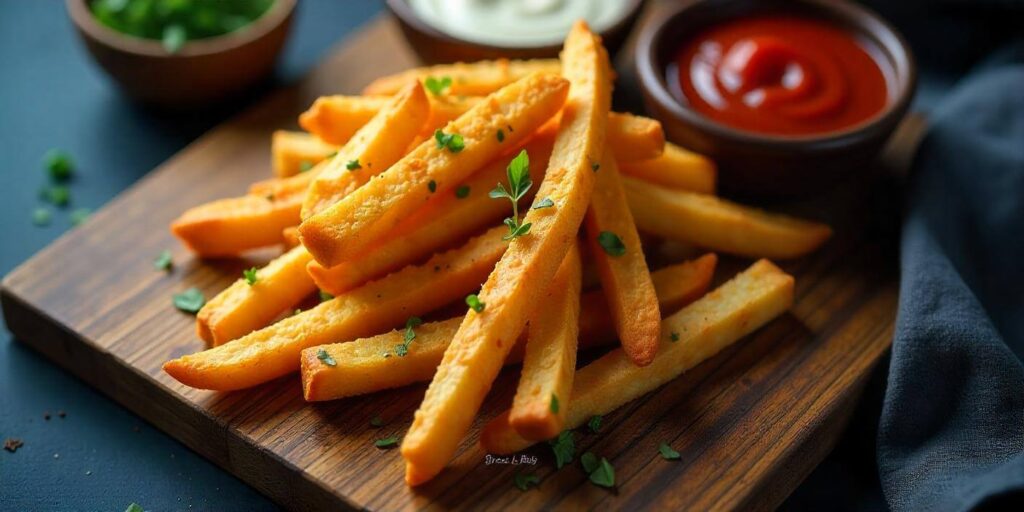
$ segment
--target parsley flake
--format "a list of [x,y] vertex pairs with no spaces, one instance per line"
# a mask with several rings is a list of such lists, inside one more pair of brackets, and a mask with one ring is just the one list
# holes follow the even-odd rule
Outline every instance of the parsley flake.
[[555,457],[557,469],[561,469],[565,465],[572,462],[575,452],[575,445],[572,431],[567,430],[562,432],[554,439],[547,441],[552,448]]
[[505,137],[504,131],[502,129],[498,129],[496,133],[496,138],[499,143],[505,142],[504,141]]
[[535,210],[553,207],[555,202],[549,198],[545,198],[533,205],[531,209]]
[[319,296],[320,302],[324,302],[333,299],[334,297],[333,295],[322,290],[319,290],[318,294]]
[[350,171],[361,169],[362,167],[359,161],[359,159],[354,159],[346,163],[346,169]]
[[502,238],[507,241],[528,233],[532,223],[521,224],[518,213],[518,202],[528,192],[532,185],[529,173],[529,157],[526,150],[522,150],[508,165],[506,170],[509,186],[508,190],[500,181],[495,188],[489,192],[489,197],[493,199],[506,198],[512,202],[513,210],[513,215],[503,221],[509,229],[509,233]]
[[594,471],[598,466],[600,464],[599,459],[596,455],[588,451],[583,454],[580,459],[581,464],[584,470],[588,475]]
[[258,280],[257,271],[257,267],[252,267],[243,271],[243,277],[246,283],[250,286],[255,285]]
[[514,477],[514,483],[517,488],[522,491],[527,491],[530,486],[535,486],[539,484],[540,478],[534,474],[525,474],[517,473]]
[[395,346],[395,354],[400,357],[403,357],[407,355],[410,344],[416,338],[416,334],[413,328],[420,326],[423,322],[421,318],[412,315],[407,321],[405,325],[405,331],[403,337],[404,343]]
[[597,172],[600,168],[600,164],[598,163],[593,163],[591,167],[593,172]]
[[468,197],[470,190],[470,186],[466,185],[462,185],[456,189],[455,194],[457,198],[462,199]]
[[321,348],[317,352],[317,358],[325,364],[332,367],[336,366],[336,360],[325,350]]
[[434,134],[434,138],[436,142],[436,147],[439,149],[447,148],[451,153],[457,153],[464,149],[465,145],[463,136],[455,133],[449,134],[445,134],[441,129],[437,129]]
[[662,442],[659,446],[659,451],[662,457],[666,460],[679,460],[681,457],[680,453],[671,448],[667,443]]
[[590,418],[587,424],[589,429],[594,433],[598,433],[601,427],[602,422],[603,418],[601,415],[595,415]]
[[369,423],[373,427],[378,428],[383,426],[384,422],[381,416],[377,415],[372,418]]
[[32,214],[32,220],[33,224],[40,227],[49,225],[51,221],[52,217],[51,212],[45,208],[39,207],[34,210]]
[[202,293],[198,288],[193,287],[186,290],[173,296],[173,303],[176,308],[184,312],[196,314],[205,303],[205,298]]
[[43,199],[55,206],[62,207],[67,206],[70,202],[71,197],[69,188],[62,185],[55,185],[53,186],[45,187],[40,194]]
[[312,168],[314,164],[311,161],[307,160],[302,160],[299,164],[298,169],[300,173],[303,173],[308,171]]
[[589,477],[590,481],[596,485],[607,488],[611,488],[615,486],[615,474],[614,469],[607,459],[602,457],[597,467],[591,472]]
[[144,510],[141,506],[136,503],[132,502],[125,510],[125,512],[144,512]]
[[43,163],[51,179],[55,181],[66,181],[72,177],[74,166],[71,156],[65,151],[56,148],[48,150],[44,155]]
[[78,226],[85,222],[91,215],[91,210],[87,208],[79,208],[74,210],[69,214],[69,218],[73,226]]
[[384,449],[395,448],[398,444],[398,437],[390,437],[386,438],[377,440],[374,444],[377,448]]
[[185,27],[179,24],[172,24],[165,27],[162,34],[162,45],[167,52],[173,54],[178,52],[184,45],[187,39],[187,33]]
[[465,299],[466,304],[473,310],[478,313],[482,312],[485,307],[485,303],[482,302],[476,294],[469,294]]
[[172,268],[173,264],[173,260],[172,253],[168,250],[163,250],[158,256],[153,263],[154,268],[158,270],[168,271]]
[[428,183],[428,188],[431,193],[432,193],[436,192],[437,186],[437,184],[435,180],[430,180]]
[[604,251],[606,253],[611,256],[616,257],[624,255],[626,251],[626,248],[624,244],[617,234],[609,231],[602,231],[597,237],[597,241]]
[[550,411],[554,414],[558,414],[559,410],[559,402],[557,396],[552,392],[549,407]]
[[670,336],[670,340],[673,342],[677,342],[680,338],[679,334],[676,332],[671,332]]
[[452,78],[449,76],[444,76],[440,78],[431,77],[426,78],[424,81],[425,88],[430,92],[436,96],[440,96],[446,93],[452,84]]

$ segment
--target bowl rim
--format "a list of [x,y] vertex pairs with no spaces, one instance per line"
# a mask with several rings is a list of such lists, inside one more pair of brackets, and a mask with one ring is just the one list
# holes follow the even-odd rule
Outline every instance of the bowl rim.
[[[804,135],[783,135],[757,132],[733,127],[708,118],[685,105],[673,95],[666,84],[657,54],[660,42],[667,36],[669,28],[686,12],[698,6],[715,0],[692,0],[671,5],[663,4],[660,9],[655,9],[641,26],[634,53],[634,59],[640,85],[648,99],[684,123],[689,124],[712,136],[743,144],[786,149],[795,151],[844,147],[870,137],[881,127],[894,126],[905,114],[916,91],[917,67],[913,52],[904,37],[886,20],[872,10],[846,0],[794,0],[794,4],[828,14],[847,23],[856,32],[877,42],[883,51],[893,51],[892,66],[897,89],[893,99],[878,113],[868,119],[844,129]],[[765,5],[756,3],[747,5],[743,9],[758,9]]]
[[115,48],[123,52],[149,57],[171,59],[197,57],[220,53],[240,47],[262,38],[272,32],[289,18],[297,5],[297,0],[275,0],[266,13],[242,28],[222,35],[187,41],[177,53],[169,53],[159,40],[136,37],[118,31],[99,22],[93,15],[88,6],[89,0],[65,0],[67,11],[73,22],[83,33],[109,47]]
[[[464,39],[444,31],[420,17],[412,8],[407,0],[385,0],[386,5],[390,11],[404,23],[431,38],[441,40],[448,44],[459,44],[473,47],[497,54],[512,51],[550,51],[562,49],[563,42],[559,41],[551,44],[520,46],[504,46],[478,42]],[[620,17],[610,26],[599,32],[603,36],[620,31],[628,26],[638,15],[646,0],[624,0],[631,3]]]

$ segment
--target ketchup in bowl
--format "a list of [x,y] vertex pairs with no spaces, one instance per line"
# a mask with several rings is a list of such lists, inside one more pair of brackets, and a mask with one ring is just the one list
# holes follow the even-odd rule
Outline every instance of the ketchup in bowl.
[[802,136],[840,131],[856,126],[878,115],[885,109],[890,97],[888,78],[893,72],[882,68],[867,46],[850,32],[825,20],[794,16],[765,14],[727,20],[701,31],[681,45],[668,71],[668,82],[674,93],[691,108],[707,118],[731,127],[769,135]]

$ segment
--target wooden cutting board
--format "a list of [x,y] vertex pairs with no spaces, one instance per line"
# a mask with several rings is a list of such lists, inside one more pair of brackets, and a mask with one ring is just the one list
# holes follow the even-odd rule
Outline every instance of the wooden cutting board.
[[[173,309],[170,295],[195,285],[211,297],[266,254],[247,260],[198,261],[170,236],[166,225],[186,208],[215,198],[243,194],[249,182],[269,176],[269,140],[272,129],[294,127],[296,116],[319,94],[356,93],[372,78],[416,64],[390,19],[378,19],[342,45],[305,80],[197,140],[93,216],[5,277],[1,300],[8,327],[19,339],[286,507],[394,509],[426,508],[593,508],[677,510],[771,508],[779,504],[831,449],[869,372],[890,345],[897,299],[895,253],[879,231],[894,223],[879,213],[876,185],[861,180],[818,202],[783,207],[833,224],[838,234],[821,252],[781,266],[796,276],[798,301],[792,311],[659,390],[607,416],[599,434],[577,432],[577,454],[587,450],[609,458],[616,470],[618,489],[610,491],[591,485],[577,464],[555,472],[548,446],[532,448],[537,464],[487,464],[475,438],[480,426],[509,404],[516,380],[516,370],[504,371],[452,466],[433,482],[412,491],[403,484],[403,466],[398,450],[378,450],[372,441],[405,432],[425,390],[425,385],[326,403],[305,404],[295,375],[244,392],[220,393],[193,390],[176,383],[159,369],[163,361],[204,348],[194,333],[194,319]],[[512,485],[515,472],[537,473],[542,479],[539,488],[521,492]],[[171,274],[153,270],[152,261],[165,248],[174,251],[175,267]],[[721,281],[751,262],[725,258],[717,274]],[[683,457],[671,462],[659,458],[657,446],[668,441]],[[387,422],[382,428],[371,428],[369,421],[380,414]]]

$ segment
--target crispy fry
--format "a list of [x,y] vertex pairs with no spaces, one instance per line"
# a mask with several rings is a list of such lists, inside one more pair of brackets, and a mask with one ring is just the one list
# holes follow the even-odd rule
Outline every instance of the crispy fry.
[[[558,111],[564,103],[568,90],[568,82],[554,75],[531,75],[500,90],[445,127],[443,133],[461,135],[463,142],[461,149],[452,150],[433,140],[426,141],[378,177],[327,209],[305,220],[299,227],[302,242],[320,263],[329,267],[362,254],[435,193],[447,193],[485,164],[506,150],[517,145]],[[497,141],[496,133],[500,128],[508,131],[502,142]]]
[[679,190],[671,190],[634,179],[623,177],[626,195],[638,229],[666,238],[687,241],[708,249],[749,257],[794,258],[815,250],[831,236],[832,230],[826,225],[768,212],[736,204],[716,197]]
[[[493,226],[511,213],[510,202],[490,199],[487,194],[505,175],[505,159],[497,159],[456,187],[456,191],[450,191],[432,198],[387,235],[382,243],[371,248],[372,257],[349,260],[327,269],[316,261],[311,262],[308,268],[309,273],[320,288],[336,295],[413,262],[419,261],[435,251],[448,246],[488,226]],[[549,157],[554,137],[554,133],[540,133],[524,147],[531,155],[530,172],[532,179],[540,181]],[[465,187],[465,197],[458,197],[457,192],[460,187]],[[523,199],[529,202],[533,195],[529,195]]]
[[[344,144],[384,103],[387,97],[347,96],[325,96],[318,99],[300,118],[300,123],[303,128],[324,140],[337,144]],[[608,119],[606,138],[618,162],[646,162],[660,158],[666,145],[661,124],[657,120],[626,113],[611,112]],[[431,96],[431,126],[439,127],[463,114],[483,98],[477,97],[453,97],[449,95],[440,97]],[[677,171],[670,165],[670,171],[683,173],[688,171]],[[673,159],[669,164],[678,165]],[[659,170],[657,174],[668,172]]]
[[473,96],[485,96],[513,82],[535,73],[548,73],[557,74],[562,70],[558,60],[515,60],[499,59],[491,61],[481,61],[470,63],[458,63],[416,68],[376,79],[362,91],[367,95],[390,95],[395,93],[412,80],[424,80],[428,77],[440,78],[451,77],[452,83],[446,94]]
[[425,92],[418,82],[414,82],[400,92],[390,103],[386,105],[347,142],[316,176],[308,187],[300,215],[304,219],[327,208],[362,186],[372,178],[389,168],[405,154],[405,150],[424,126],[430,113],[430,106]]
[[194,252],[204,257],[222,257],[236,255],[248,250],[282,243],[282,230],[297,223],[302,198],[293,196],[281,198],[250,195],[241,197],[218,200],[189,209],[171,224],[171,232]]
[[528,439],[541,440],[550,438],[558,434],[562,429],[576,364],[578,332],[578,321],[580,310],[581,265],[578,248],[573,243],[548,288],[543,307],[538,309],[532,318],[527,336],[521,374],[511,410],[509,421],[515,430]]
[[[794,280],[767,260],[761,260],[717,289],[665,320],[662,325],[662,339],[657,358],[647,367],[636,367],[621,349],[616,349],[576,372],[575,381],[565,424],[566,428],[577,428],[593,416],[606,414],[668,382],[785,312],[792,305]],[[483,429],[480,442],[488,453],[507,454],[522,450],[536,442],[522,438],[509,424],[507,411],[493,420]]]
[[[462,321],[460,317],[437,322],[424,323],[417,331],[417,337],[407,356],[402,358],[380,358],[382,352],[403,341],[403,332],[395,331],[354,341],[307,348],[302,352],[302,380],[305,399],[309,401],[323,401],[364,394],[431,380]],[[676,311],[704,294],[710,284],[717,259],[714,254],[707,254],[696,260],[664,268],[652,274],[662,311]],[[580,300],[579,345],[581,349],[612,344],[617,340],[603,293],[598,290],[583,295]],[[506,364],[513,364],[522,361],[523,343],[521,339],[509,354]],[[327,366],[315,356],[319,349],[325,350],[338,364],[333,367]]]
[[300,245],[301,243],[298,236],[297,226],[293,226],[286,228],[282,231],[282,235],[284,246],[289,250],[294,248]]
[[211,349],[169,361],[163,367],[166,372],[185,385],[200,389],[233,390],[248,388],[290,373],[299,368],[301,350],[307,347],[374,335],[400,324],[411,316],[423,314],[465,295],[479,286],[506,248],[501,238],[503,228],[495,228],[457,249],[436,255],[422,265],[409,267],[348,293],[323,302],[314,308],[284,319],[268,327]]
[[625,352],[637,366],[645,366],[653,360],[657,349],[661,318],[654,288],[636,228],[626,198],[618,168],[609,151],[605,151],[600,168],[596,173],[596,183],[585,220],[586,236],[592,258],[598,270],[616,330]]
[[[309,109],[300,115],[299,122],[301,127],[326,142],[340,146],[348,142],[358,129],[368,122],[378,111],[386,106],[392,99],[388,96],[348,96],[336,95],[319,97]],[[429,125],[435,127],[442,126],[463,114],[483,98],[475,96],[438,96],[430,95],[430,116]]]
[[312,258],[304,248],[296,247],[271,261],[268,265],[258,270],[256,284],[250,285],[243,279],[238,280],[204,305],[197,315],[197,330],[199,337],[215,346],[222,344],[266,326],[282,312],[295,306],[305,297],[316,291],[316,287],[305,271],[306,266]]
[[627,113],[611,113],[609,118],[607,142],[614,155],[615,159],[620,162],[632,162],[643,161],[660,157],[663,153],[666,143],[661,123],[652,119]]
[[442,361],[401,447],[406,463],[406,483],[417,486],[437,475],[450,459],[477,412],[483,399],[544,290],[539,284],[550,281],[568,250],[582,221],[593,185],[592,163],[596,161],[603,144],[610,103],[610,64],[599,39],[583,22],[578,22],[569,33],[563,53],[563,74],[573,83],[546,174],[536,195],[554,201],[554,207],[528,211],[523,222],[533,225],[529,234],[513,240],[479,294],[487,308],[480,312],[469,311]]
[[326,158],[339,148],[335,145],[326,143],[314,135],[303,132],[278,130],[273,133],[271,142],[272,168],[276,177],[288,177],[308,170],[314,165]]
[[701,155],[691,152],[671,143],[666,143],[664,147],[664,153],[659,157],[647,160],[637,161],[626,161],[616,157],[621,164],[620,168],[623,174],[655,184],[674,189],[678,189],[705,194],[715,194],[717,173],[714,163],[709,159]]

